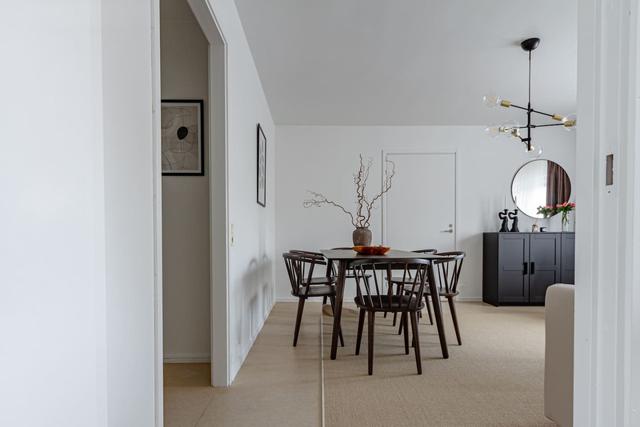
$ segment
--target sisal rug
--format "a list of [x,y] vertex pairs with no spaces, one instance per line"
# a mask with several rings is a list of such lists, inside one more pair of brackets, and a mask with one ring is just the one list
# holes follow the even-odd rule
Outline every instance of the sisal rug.
[[360,355],[354,356],[357,326],[357,316],[353,307],[344,311],[342,324],[346,347],[339,347],[337,360],[329,360],[332,318],[326,310],[323,317],[325,418],[326,427],[362,426],[555,426],[543,414],[544,334],[544,307],[493,307],[485,304],[458,302],[457,306],[463,345],[457,346],[448,307],[443,307],[450,357],[447,361],[442,359],[435,326],[429,325],[426,315],[420,322],[423,375],[417,376],[414,353],[405,356],[403,337],[396,334],[396,328],[391,326],[391,316],[385,319],[380,315],[376,318],[374,371],[372,376],[367,376],[367,336],[365,323]]

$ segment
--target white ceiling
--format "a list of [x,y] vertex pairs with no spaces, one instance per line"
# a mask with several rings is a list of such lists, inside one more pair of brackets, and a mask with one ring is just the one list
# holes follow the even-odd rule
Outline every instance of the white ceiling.
[[566,114],[574,112],[576,103],[577,0],[235,0],[276,124],[358,125],[473,125],[496,123],[522,115],[516,111],[490,110],[481,105],[482,94],[493,92],[515,103],[526,104],[527,88],[527,54],[518,47],[521,40],[532,36],[541,37],[540,47],[533,53],[533,106],[539,110]]

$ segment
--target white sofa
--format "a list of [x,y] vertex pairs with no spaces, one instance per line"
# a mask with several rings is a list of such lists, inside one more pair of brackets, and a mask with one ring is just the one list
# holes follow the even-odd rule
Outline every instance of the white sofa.
[[574,342],[574,285],[556,284],[547,288],[545,307],[545,373],[544,396],[544,408],[545,416],[555,422],[562,427],[569,427],[573,425],[573,364]]

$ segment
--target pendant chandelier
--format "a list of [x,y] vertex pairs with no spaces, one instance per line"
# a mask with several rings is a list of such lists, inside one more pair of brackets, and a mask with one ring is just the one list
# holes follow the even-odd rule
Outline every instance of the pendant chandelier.
[[[542,146],[535,147],[532,142],[532,129],[544,127],[562,126],[565,129],[570,131],[574,129],[576,125],[576,117],[574,114],[566,116],[542,112],[534,109],[531,104],[531,54],[538,46],[540,42],[540,38],[530,38],[521,42],[521,46],[524,51],[528,52],[529,68],[528,93],[528,102],[526,107],[518,105],[494,95],[484,95],[483,102],[486,106],[491,108],[499,106],[506,108],[514,108],[522,110],[526,112],[526,125],[522,125],[516,122],[511,122],[501,125],[486,127],[485,132],[490,136],[495,137],[499,135],[505,135],[513,137],[522,142],[526,146],[526,151],[537,157],[542,154]],[[558,123],[532,124],[532,114],[536,114],[550,118]],[[526,129],[526,135],[522,135]]]

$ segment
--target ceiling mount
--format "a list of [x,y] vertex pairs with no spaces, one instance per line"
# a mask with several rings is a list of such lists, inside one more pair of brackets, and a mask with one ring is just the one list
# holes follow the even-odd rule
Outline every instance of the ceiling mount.
[[521,46],[524,51],[530,52],[536,49],[540,43],[540,39],[538,38],[530,38],[521,42]]

